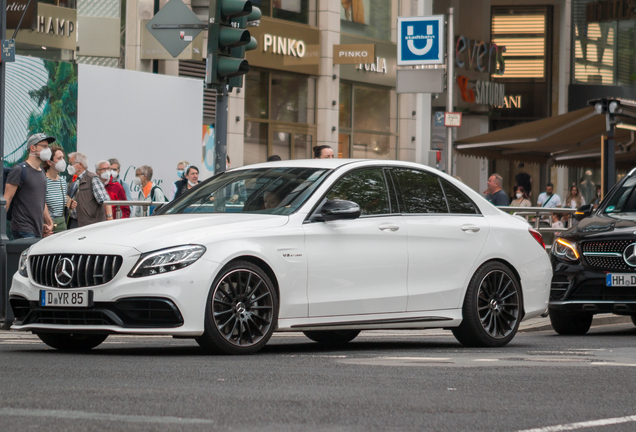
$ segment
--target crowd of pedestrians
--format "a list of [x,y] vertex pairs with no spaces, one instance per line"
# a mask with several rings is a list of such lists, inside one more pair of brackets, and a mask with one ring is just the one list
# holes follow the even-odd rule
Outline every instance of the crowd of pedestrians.
[[[55,145],[56,138],[42,133],[34,133],[27,140],[28,156],[25,161],[15,165],[5,174],[4,189],[3,193],[6,201],[7,220],[11,223],[11,234],[14,239],[33,237],[40,238],[62,231],[105,221],[143,216],[143,206],[112,206],[105,204],[110,201],[132,201],[130,186],[120,178],[121,163],[115,158],[98,161],[94,166],[94,172],[90,170],[88,158],[84,153],[74,152],[66,155],[62,147]],[[133,182],[140,189],[136,200],[143,201],[164,202],[168,200],[160,187],[152,183],[153,171],[150,166],[145,165],[137,168]],[[180,194],[198,183],[198,169],[186,163],[179,174]]]

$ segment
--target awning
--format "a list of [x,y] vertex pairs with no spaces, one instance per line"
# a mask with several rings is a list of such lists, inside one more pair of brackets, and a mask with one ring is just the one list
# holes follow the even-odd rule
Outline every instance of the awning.
[[[518,125],[478,136],[456,141],[455,149],[458,154],[502,160],[546,163],[551,159],[555,165],[594,167],[601,165],[601,137],[607,134],[606,114],[597,114],[594,107],[588,107],[561,115]],[[616,157],[617,165],[633,166],[636,162],[636,144],[631,145],[633,130],[616,128],[615,138],[617,146]]]

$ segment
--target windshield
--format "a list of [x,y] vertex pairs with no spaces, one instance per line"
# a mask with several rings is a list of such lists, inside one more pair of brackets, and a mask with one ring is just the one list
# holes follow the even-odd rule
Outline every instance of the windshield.
[[610,214],[616,216],[632,217],[636,216],[636,177],[632,177],[627,179],[616,191],[612,196],[603,210],[603,214]]
[[254,213],[287,215],[292,213],[301,206],[325,177],[330,170],[315,168],[298,168],[279,167],[275,168],[264,168],[226,172],[199,185],[193,190],[169,204],[161,214],[204,213]]

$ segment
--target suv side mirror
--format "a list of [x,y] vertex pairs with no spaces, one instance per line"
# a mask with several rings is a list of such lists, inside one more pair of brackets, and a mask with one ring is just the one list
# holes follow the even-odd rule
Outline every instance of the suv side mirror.
[[355,219],[361,216],[361,210],[359,205],[355,202],[344,200],[329,200],[321,207],[321,214],[325,222],[326,221],[349,219]]
[[591,215],[593,211],[593,205],[591,204],[587,204],[578,208],[576,212],[574,213],[574,217],[579,221]]

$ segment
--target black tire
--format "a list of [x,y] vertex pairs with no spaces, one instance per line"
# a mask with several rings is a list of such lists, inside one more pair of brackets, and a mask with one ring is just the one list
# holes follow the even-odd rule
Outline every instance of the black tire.
[[261,349],[269,340],[277,324],[278,312],[278,297],[274,286],[267,274],[259,266],[247,261],[236,261],[225,267],[215,279],[207,301],[205,316],[204,334],[196,339],[200,346],[207,352],[232,355],[251,354]]
[[89,351],[102,343],[108,336],[108,334],[78,334],[56,333],[38,333],[37,336],[46,344],[51,347],[62,351],[75,352]]
[[328,331],[303,331],[304,335],[313,341],[326,346],[333,347],[340,347],[344,346],[358,336],[361,330],[332,330]]
[[462,345],[470,347],[502,347],[509,343],[515,336],[522,316],[522,296],[519,282],[513,272],[503,263],[493,261],[485,264],[476,271],[469,284],[462,309],[463,320],[460,326],[452,329],[454,336]]
[[583,335],[587,333],[591,326],[593,315],[592,313],[578,312],[567,312],[550,309],[549,312],[550,321],[555,332],[561,335]]
[[636,325],[636,315],[631,315],[631,319],[634,325]]

